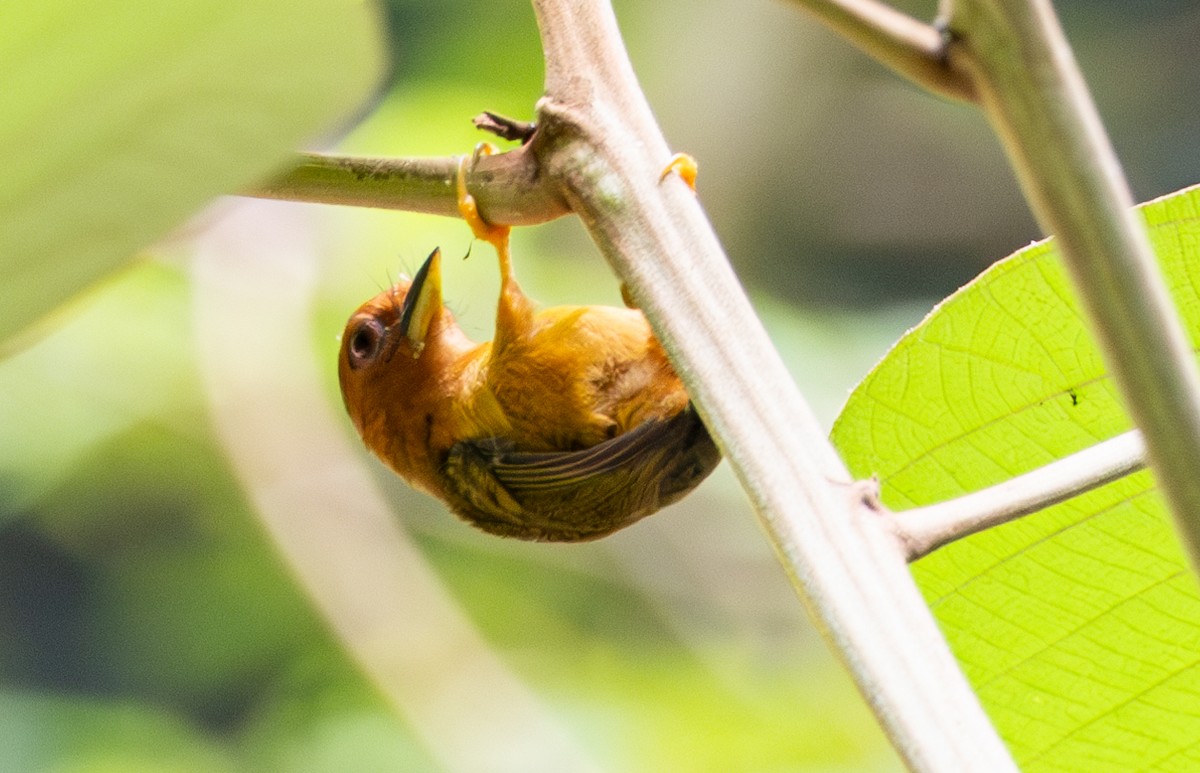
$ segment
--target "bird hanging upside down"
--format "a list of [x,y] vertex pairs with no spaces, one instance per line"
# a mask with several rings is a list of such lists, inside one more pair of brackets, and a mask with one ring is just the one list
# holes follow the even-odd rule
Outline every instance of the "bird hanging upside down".
[[347,322],[339,356],[339,377],[346,408],[366,445],[410,484],[441,499],[460,516],[486,532],[529,540],[580,541],[598,538],[629,525],[690,493],[720,462],[720,455],[640,310],[599,306],[562,306],[538,310],[522,292],[512,274],[507,227],[490,226],[481,220],[465,188],[465,156],[458,175],[460,209],[479,237],[496,246],[502,279],[493,341],[477,344],[466,337],[442,302],[440,252],[435,249],[411,281],[403,280],[363,304]]

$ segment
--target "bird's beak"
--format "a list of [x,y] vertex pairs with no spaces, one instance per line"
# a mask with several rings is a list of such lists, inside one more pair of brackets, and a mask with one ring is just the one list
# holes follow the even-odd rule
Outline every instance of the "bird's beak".
[[435,248],[416,274],[405,298],[401,311],[399,326],[400,333],[409,341],[414,357],[418,357],[425,345],[430,325],[443,308],[440,263],[440,248]]

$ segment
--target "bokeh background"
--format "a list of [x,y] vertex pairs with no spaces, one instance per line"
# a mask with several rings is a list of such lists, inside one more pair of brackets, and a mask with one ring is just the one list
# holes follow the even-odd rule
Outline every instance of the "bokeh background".
[[[448,256],[468,254],[472,240],[462,223],[423,216],[230,199],[220,202],[130,268],[71,304],[41,339],[0,363],[0,770],[295,771],[437,770],[477,743],[498,765],[529,739],[497,738],[473,723],[475,702],[518,695],[497,711],[526,712],[575,758],[612,771],[893,771],[901,768],[853,688],[805,616],[727,466],[681,504],[599,543],[575,546],[518,544],[478,534],[396,480],[363,452],[341,412],[334,371],[338,333],[352,308],[440,245]],[[827,426],[849,390],[894,340],[943,297],[995,260],[1039,237],[991,131],[975,110],[927,96],[859,54],[783,1],[619,2],[615,6],[636,69],[671,144],[700,160],[699,193],[742,279],[804,393]],[[446,155],[464,152],[480,139],[469,118],[485,109],[527,119],[540,92],[541,57],[532,10],[519,0],[390,0],[385,9],[393,44],[393,72],[385,89],[356,122],[313,146],[370,155]],[[1076,0],[1056,4],[1139,201],[1200,181],[1197,42],[1200,11],[1190,2],[1119,3]],[[367,529],[358,513],[384,506],[409,547],[401,573],[361,560],[380,576],[379,593],[409,612],[393,621],[395,639],[367,643],[327,622],[312,601],[312,582],[338,583],[359,558],[331,551],[319,577],[297,569],[279,548],[280,534],[320,557],[322,529]],[[616,282],[576,221],[566,219],[515,234],[516,267],[527,292],[544,303],[620,303]],[[445,291],[469,335],[489,338],[497,281],[489,250],[476,249],[469,261],[448,260]],[[402,695],[359,666],[364,645],[394,654]],[[310,508],[304,482],[317,480],[324,508]],[[931,18],[934,3],[904,3],[906,11]]]

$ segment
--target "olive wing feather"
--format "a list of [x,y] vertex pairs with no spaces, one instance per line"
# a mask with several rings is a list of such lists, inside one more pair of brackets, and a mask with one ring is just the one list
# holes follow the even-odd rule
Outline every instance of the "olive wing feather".
[[443,469],[443,483],[457,513],[486,531],[527,539],[565,541],[580,541],[599,537],[623,527],[682,497],[711,472],[721,458],[697,413],[690,406],[670,419],[648,421],[624,434],[582,450],[559,452],[519,452],[504,438],[484,438],[458,442],[451,448]]

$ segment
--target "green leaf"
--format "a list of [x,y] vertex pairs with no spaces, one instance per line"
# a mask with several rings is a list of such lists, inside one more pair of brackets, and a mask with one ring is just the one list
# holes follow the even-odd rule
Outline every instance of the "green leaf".
[[[914,574],[967,675],[1022,768],[1029,771],[1195,770],[1200,758],[1200,596],[1149,473],[1143,472],[1023,519],[950,545],[913,565]],[[833,439],[856,476],[879,475],[885,502],[894,510],[939,501],[1005,480],[1124,431],[1131,426],[1085,324],[1052,239],[1031,246],[998,263],[938,307],[902,339],[854,392],[835,425]],[[1200,189],[1193,188],[1141,207],[1168,282],[1194,340],[1200,331]]]
[[83,5],[69,0],[41,0],[7,6],[0,29],[0,72],[4,73],[4,108],[0,113],[0,276],[5,301],[0,314],[0,343],[56,307],[65,299],[110,272],[218,194],[234,191],[276,170],[287,158],[287,153],[343,118],[370,93],[382,64],[382,38],[369,6],[344,0],[205,0],[148,4],[134,0],[111,0]]

